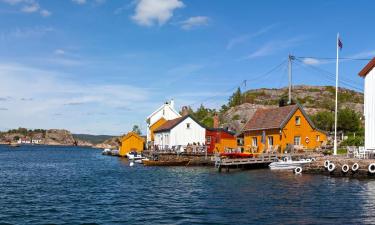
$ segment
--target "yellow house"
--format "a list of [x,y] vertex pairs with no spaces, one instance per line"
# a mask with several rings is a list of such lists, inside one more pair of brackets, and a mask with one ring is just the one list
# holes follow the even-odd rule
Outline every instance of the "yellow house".
[[144,147],[144,142],[145,142],[144,138],[143,138],[134,132],[129,132],[129,133],[121,138],[121,144],[119,154],[121,156],[125,156],[128,152],[133,151],[139,152],[143,151]]
[[296,148],[311,149],[315,149],[327,142],[327,134],[317,129],[299,104],[270,109],[258,109],[253,116],[248,122],[243,129],[245,150],[257,153],[266,152],[270,150],[276,150],[279,152],[283,151],[288,145],[292,145]]
[[167,122],[167,120],[163,118],[161,118],[158,120],[149,128],[151,137],[151,141],[154,141],[154,131]]

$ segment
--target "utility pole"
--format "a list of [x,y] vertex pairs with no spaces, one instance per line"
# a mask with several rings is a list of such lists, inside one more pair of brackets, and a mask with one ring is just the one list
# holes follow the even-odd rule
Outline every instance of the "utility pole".
[[294,60],[294,56],[293,56],[289,54],[288,57],[288,69],[289,85],[289,93],[288,104],[290,105],[292,102],[292,98],[291,94],[292,90],[292,60]]

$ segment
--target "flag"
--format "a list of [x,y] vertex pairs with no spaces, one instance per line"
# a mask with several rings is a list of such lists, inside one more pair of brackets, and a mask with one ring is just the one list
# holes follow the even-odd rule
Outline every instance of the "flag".
[[343,47],[343,46],[342,42],[340,38],[338,38],[338,46],[340,49],[341,51]]

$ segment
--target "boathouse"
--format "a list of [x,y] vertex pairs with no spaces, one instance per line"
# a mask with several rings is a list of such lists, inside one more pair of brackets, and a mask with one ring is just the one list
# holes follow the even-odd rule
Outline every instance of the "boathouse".
[[144,138],[134,132],[129,132],[128,134],[122,137],[120,141],[121,141],[119,154],[120,156],[124,156],[128,153],[132,151],[135,151],[139,153],[144,150],[144,146],[145,142]]
[[189,115],[181,117],[171,120],[169,120],[154,131],[155,137],[154,145],[159,149],[169,149],[173,147],[180,146],[186,146],[189,144],[197,144],[203,145],[205,142],[205,132],[206,130],[204,126],[199,123],[196,119]]
[[294,105],[290,105],[282,107],[269,109],[258,109],[253,116],[244,127],[243,131],[245,150],[256,153],[271,152],[282,152],[286,149],[287,145],[293,146],[296,149],[315,149],[326,143],[327,135],[316,128],[303,109],[299,104]]
[[373,58],[359,73],[360,76],[364,78],[364,106],[365,128],[365,150],[375,150],[375,88],[374,90],[375,82],[375,58]]
[[175,110],[174,105],[174,100],[170,100],[172,101],[166,102],[156,110],[148,116],[146,121],[147,123],[147,143],[152,145],[152,143],[154,140],[154,131],[157,129],[169,120],[173,120],[182,116]]

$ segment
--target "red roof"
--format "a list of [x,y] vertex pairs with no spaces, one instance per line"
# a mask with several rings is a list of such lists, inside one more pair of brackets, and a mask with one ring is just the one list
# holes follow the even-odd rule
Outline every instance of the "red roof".
[[359,76],[364,77],[375,67],[375,57],[359,72]]
[[258,109],[253,116],[244,127],[243,131],[261,130],[274,129],[282,129],[298,109],[300,109],[302,113],[313,128],[315,127],[306,114],[303,109],[300,105],[296,104],[297,105],[291,105],[277,108],[267,109]]

